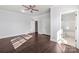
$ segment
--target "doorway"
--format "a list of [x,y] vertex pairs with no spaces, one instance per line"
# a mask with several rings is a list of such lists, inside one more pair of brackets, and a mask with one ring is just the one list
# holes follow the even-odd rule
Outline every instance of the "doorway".
[[75,39],[76,29],[77,29],[76,26],[76,13],[74,12],[70,12],[72,13],[62,14],[61,17],[61,28],[63,31],[62,38],[67,41],[67,44],[72,46],[76,47],[76,37]]

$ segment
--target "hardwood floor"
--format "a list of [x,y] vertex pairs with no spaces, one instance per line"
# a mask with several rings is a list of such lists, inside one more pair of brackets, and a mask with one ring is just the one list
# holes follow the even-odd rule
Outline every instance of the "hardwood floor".
[[55,42],[51,41],[50,40],[50,36],[42,34],[39,34],[37,39],[34,34],[35,33],[31,33],[32,37],[32,38],[27,41],[21,45],[21,46],[16,49],[15,50],[11,42],[11,40],[14,38],[21,37],[25,39],[27,39],[25,37],[27,36],[25,35],[21,35],[13,37],[6,38],[0,39],[0,53],[78,53],[79,51],[79,49],[76,48],[69,45],[62,44],[62,47],[64,48],[59,47],[61,46]]

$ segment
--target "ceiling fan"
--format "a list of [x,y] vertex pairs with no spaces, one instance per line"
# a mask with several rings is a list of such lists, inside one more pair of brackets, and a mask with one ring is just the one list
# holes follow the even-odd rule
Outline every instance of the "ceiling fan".
[[22,5],[25,9],[24,8],[25,11],[30,10],[31,13],[35,12],[33,11],[38,11],[40,10],[36,9],[36,5]]

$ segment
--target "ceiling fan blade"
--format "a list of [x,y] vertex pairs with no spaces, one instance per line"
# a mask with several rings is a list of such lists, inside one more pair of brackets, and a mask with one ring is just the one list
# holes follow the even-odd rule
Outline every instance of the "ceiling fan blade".
[[32,6],[33,8],[37,6],[35,5]]
[[29,5],[29,7],[32,7],[32,5]]
[[33,13],[33,10],[29,11],[32,13]]
[[36,5],[27,5],[29,6],[25,5],[21,5],[26,8],[23,10],[30,10],[31,13],[33,13],[33,11],[40,11],[37,9],[35,9]]
[[32,10],[36,11],[40,11],[37,9],[32,9]]
[[32,9],[37,6],[33,5],[29,5],[30,9]]
[[24,7],[30,9],[30,8],[25,5],[21,5]]

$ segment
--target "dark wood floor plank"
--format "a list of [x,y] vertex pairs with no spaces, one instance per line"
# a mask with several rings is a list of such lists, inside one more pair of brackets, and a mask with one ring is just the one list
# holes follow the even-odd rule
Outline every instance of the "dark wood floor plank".
[[[78,53],[79,51],[79,49],[76,48],[69,45],[67,45],[63,44],[63,45],[65,48],[64,52],[59,46],[60,45],[55,42],[51,41],[50,40],[50,36],[49,35],[41,34],[38,35],[38,39],[36,40],[35,41],[35,37],[34,33],[30,33],[30,35],[34,36],[26,42],[21,45],[21,46],[16,49],[15,50],[11,42],[11,40],[14,38],[20,37],[25,38],[25,36],[28,36],[26,35],[25,34],[13,37],[6,38],[0,39],[0,53]],[[24,36],[23,37],[23,35],[24,35]]]

